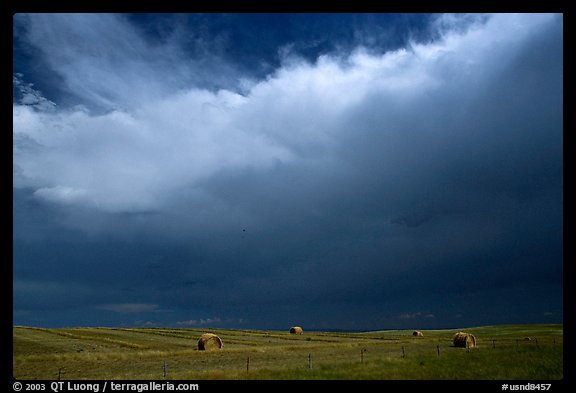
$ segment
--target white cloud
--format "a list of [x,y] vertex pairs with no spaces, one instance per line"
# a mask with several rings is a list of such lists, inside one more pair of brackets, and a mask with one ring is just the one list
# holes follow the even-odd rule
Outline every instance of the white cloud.
[[[547,24],[556,22],[555,15],[496,15],[471,25],[466,21],[467,29],[449,29],[463,21],[452,17],[441,18],[438,23],[445,31],[442,40],[380,55],[370,54],[360,48],[348,56],[320,58],[316,64],[292,62],[265,80],[244,85],[244,96],[230,90],[211,91],[190,87],[183,89],[184,70],[169,78],[164,67],[167,62],[185,61],[175,45],[149,46],[119,18],[100,15],[93,17],[79,15],[31,18],[30,41],[46,50],[47,64],[65,79],[70,90],[90,103],[117,109],[101,114],[88,112],[84,109],[59,109],[35,90],[29,90],[22,102],[13,104],[15,187],[34,187],[36,197],[54,203],[85,206],[113,212],[161,209],[183,190],[201,192],[202,182],[223,171],[267,170],[280,163],[312,162],[327,159],[337,160],[334,151],[345,149],[346,141],[362,136],[362,130],[389,136],[391,147],[398,132],[426,133],[427,117],[454,111],[445,105],[456,102],[464,106],[490,76],[513,59],[515,51]],[[61,35],[66,28],[72,29],[74,35]]]
[[267,166],[279,161],[289,161],[292,157],[290,151],[261,135],[252,132],[248,125],[235,124],[236,113],[243,104],[243,97],[227,91],[212,93],[201,90],[191,90],[158,102],[150,103],[131,113],[117,111],[102,115],[90,115],[81,110],[52,113],[42,113],[15,104],[14,111],[14,139],[35,141],[36,148],[32,149],[21,143],[14,155],[14,165],[19,168],[19,177],[15,186],[33,185],[40,188],[34,195],[49,201],[98,207],[106,211],[126,211],[156,209],[162,206],[163,197],[181,187],[186,188],[223,169]]
[[49,201],[54,202],[68,204],[82,203],[82,199],[86,196],[86,191],[79,189],[74,189],[69,187],[61,186],[58,186],[50,188],[41,188],[35,191],[33,194]]
[[49,111],[54,108],[56,104],[42,96],[40,92],[34,88],[32,84],[25,83],[21,80],[22,74],[18,73],[13,76],[13,85],[19,92],[21,96],[20,103],[25,106],[30,106],[42,111]]
[[408,313],[403,313],[398,316],[399,319],[414,319],[431,318],[435,318],[435,314],[428,312],[406,312]]
[[216,317],[214,318],[205,318],[196,319],[181,321],[176,322],[176,325],[179,326],[189,327],[196,326],[217,325],[221,323],[222,321],[220,318]]

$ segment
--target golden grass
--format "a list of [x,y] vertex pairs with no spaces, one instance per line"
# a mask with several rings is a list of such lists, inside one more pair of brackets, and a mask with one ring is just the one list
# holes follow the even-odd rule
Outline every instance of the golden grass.
[[[426,330],[423,337],[414,338],[411,331],[385,331],[358,333],[309,332],[305,335],[292,335],[285,332],[212,329],[227,345],[218,351],[198,351],[197,338],[204,332],[199,329],[111,329],[93,328],[71,329],[34,329],[19,327],[13,329],[13,360],[14,376],[19,379],[56,379],[61,372],[61,379],[162,379],[163,365],[167,361],[169,379],[473,379],[533,379],[562,378],[563,331],[561,325],[521,325],[523,326],[470,328],[466,330],[481,337],[476,350],[468,352],[453,347],[452,337],[458,330]],[[460,370],[466,365],[474,365],[474,370]],[[312,369],[309,369],[309,354],[312,359]],[[527,335],[533,340],[523,340]]]

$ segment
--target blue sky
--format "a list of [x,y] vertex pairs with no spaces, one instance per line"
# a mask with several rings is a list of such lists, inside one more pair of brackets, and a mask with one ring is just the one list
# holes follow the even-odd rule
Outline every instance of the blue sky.
[[15,14],[13,32],[13,315],[14,325],[57,326],[154,326],[282,329],[297,324],[309,329],[401,329],[459,327],[512,323],[561,323],[563,316],[563,16],[549,14],[48,14]]

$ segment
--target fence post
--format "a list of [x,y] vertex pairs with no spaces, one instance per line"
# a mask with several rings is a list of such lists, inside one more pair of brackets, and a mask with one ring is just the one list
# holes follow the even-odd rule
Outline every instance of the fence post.
[[246,371],[248,374],[249,370],[249,363],[250,359],[248,355],[246,365]]
[[165,381],[167,378],[167,364],[165,359],[164,361],[163,370],[163,375]]
[[492,340],[493,344],[493,349],[495,349],[495,339]]
[[309,353],[309,369],[312,369],[312,360],[311,353]]
[[437,344],[437,354],[439,357],[440,353],[439,344],[438,346]]
[[403,345],[402,348],[402,358],[405,358],[405,349]]

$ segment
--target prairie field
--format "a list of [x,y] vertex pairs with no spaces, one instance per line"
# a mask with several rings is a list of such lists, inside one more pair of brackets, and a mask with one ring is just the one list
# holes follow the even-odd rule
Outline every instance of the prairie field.
[[[301,335],[291,334],[287,331],[213,329],[133,328],[71,328],[51,329],[13,326],[13,377],[22,380],[76,380],[80,379],[99,380],[200,380],[213,379],[236,380],[479,380],[559,380],[563,378],[563,325],[529,325],[508,325],[439,330],[422,330],[423,337],[412,336],[413,330],[394,330],[363,332],[307,332]],[[201,351],[197,349],[198,338],[205,332],[217,333],[225,345],[219,350]],[[457,331],[472,333],[476,338],[476,348],[458,348],[453,345],[452,338]]]

